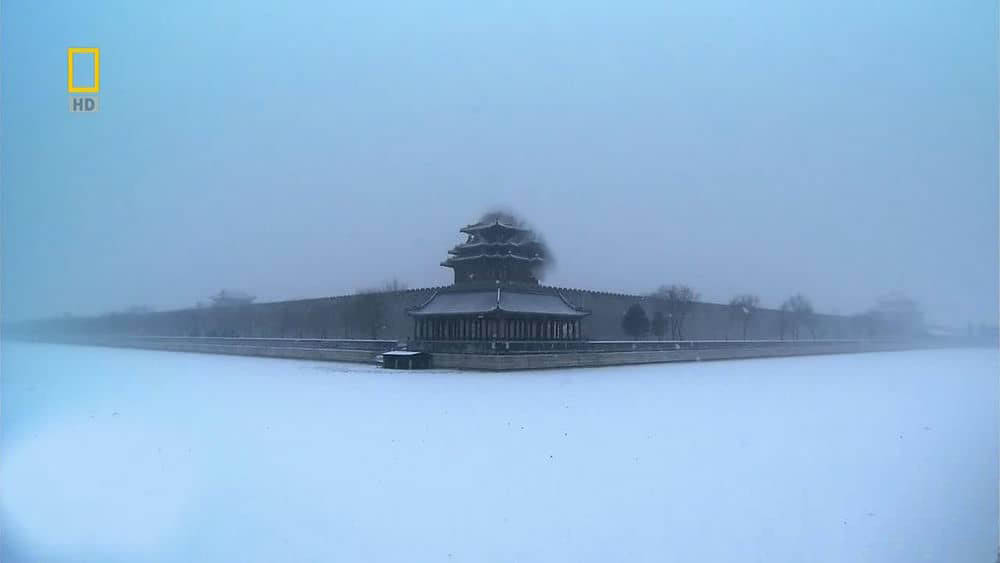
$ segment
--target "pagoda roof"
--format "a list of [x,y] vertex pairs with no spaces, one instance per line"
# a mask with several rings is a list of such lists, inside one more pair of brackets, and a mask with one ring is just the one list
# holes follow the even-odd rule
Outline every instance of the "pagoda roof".
[[482,253],[470,256],[453,256],[448,258],[442,265],[447,266],[452,263],[484,259],[503,259],[527,262],[542,262],[545,260],[539,256],[529,257],[511,253],[498,253],[494,254]]
[[517,314],[527,314],[576,318],[586,316],[589,312],[574,307],[559,292],[521,290],[514,288],[499,287],[491,290],[486,289],[471,291],[438,291],[425,303],[408,311],[412,316],[472,315],[503,312]]
[[526,233],[531,232],[530,229],[505,223],[498,218],[491,221],[485,221],[464,227],[460,231],[468,234],[472,234],[487,230],[496,228]]
[[520,241],[490,241],[478,240],[474,242],[467,242],[456,245],[453,249],[449,250],[449,254],[455,254],[462,250],[479,248],[480,247],[514,247],[518,248],[527,247],[533,245],[540,245],[539,241],[532,239]]

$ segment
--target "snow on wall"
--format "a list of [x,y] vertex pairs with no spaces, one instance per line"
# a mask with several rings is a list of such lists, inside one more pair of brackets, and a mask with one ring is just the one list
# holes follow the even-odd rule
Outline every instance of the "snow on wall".
[[[262,303],[233,307],[204,308],[162,312],[112,315],[90,318],[54,319],[36,325],[51,330],[84,332],[176,336],[228,336],[318,338],[385,338],[401,340],[412,336],[413,322],[405,311],[426,301],[439,287],[408,290],[383,294],[385,317],[377,336],[352,321],[351,310],[359,296],[351,295],[280,302]],[[584,336],[596,340],[623,340],[629,338],[622,329],[622,316],[632,303],[641,303],[651,319],[656,310],[666,311],[666,302],[652,297],[568,288],[557,288],[570,302],[592,312],[583,322]],[[742,339],[742,326],[730,318],[727,305],[709,303],[695,303],[684,324],[684,339]],[[868,335],[847,317],[816,314],[816,338],[860,338]],[[748,339],[773,339],[781,337],[780,312],[761,308],[749,325]],[[803,337],[813,336],[803,328]]]

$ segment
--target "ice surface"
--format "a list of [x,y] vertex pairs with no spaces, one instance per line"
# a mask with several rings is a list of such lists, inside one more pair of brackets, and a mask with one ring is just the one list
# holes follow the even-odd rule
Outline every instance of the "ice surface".
[[357,365],[131,350],[5,343],[2,361],[2,459],[0,473],[3,561],[467,561],[584,562],[633,561],[835,562],[994,561],[997,541],[998,355],[990,350],[950,350],[493,374],[449,372],[393,372]]

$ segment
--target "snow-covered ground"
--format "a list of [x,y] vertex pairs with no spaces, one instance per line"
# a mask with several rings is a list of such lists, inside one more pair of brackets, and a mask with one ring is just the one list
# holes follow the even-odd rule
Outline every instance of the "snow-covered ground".
[[996,556],[998,517],[998,354],[989,350],[950,350],[493,374],[446,372],[392,372],[354,365],[117,349],[3,343],[0,493],[3,563],[18,561],[363,561],[584,562],[633,561],[792,562],[993,562]]

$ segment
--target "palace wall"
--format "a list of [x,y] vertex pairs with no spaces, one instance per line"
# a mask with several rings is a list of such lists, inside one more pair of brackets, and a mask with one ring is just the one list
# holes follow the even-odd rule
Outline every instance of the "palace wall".
[[[15,331],[78,334],[115,334],[177,336],[215,336],[277,338],[374,338],[404,340],[412,334],[413,321],[405,313],[406,309],[423,303],[432,296],[437,288],[421,288],[396,292],[377,294],[376,298],[355,295],[222,307],[212,307],[160,312],[62,318],[24,323],[16,327]],[[622,329],[622,318],[627,308],[638,301],[643,306],[651,320],[656,311],[667,312],[667,302],[649,297],[575,289],[557,288],[569,302],[593,312],[583,322],[584,337],[593,340],[631,340]],[[710,303],[695,303],[684,321],[683,339],[706,340],[742,339],[742,325],[730,319],[728,306]],[[847,317],[817,314],[814,321],[815,338],[859,338],[867,336],[862,328]],[[781,313],[770,309],[760,309],[748,326],[747,339],[777,339],[781,337]],[[800,338],[813,338],[813,333],[802,327]],[[372,314],[372,307],[377,307],[382,314]],[[790,338],[790,330],[785,330],[785,338]]]
[[[634,303],[641,303],[651,321],[657,310],[666,317],[669,310],[667,302],[661,299],[644,296],[598,292],[586,290],[558,288],[569,301],[590,311],[591,315],[584,319],[584,334],[591,340],[631,340],[622,328],[622,319],[627,309]],[[742,339],[742,323],[731,319],[728,305],[699,302],[693,304],[683,323],[682,330],[683,339],[708,340]],[[816,314],[814,326],[815,338],[859,338],[863,336],[861,327],[852,326],[850,318],[841,316]],[[782,335],[782,316],[779,311],[771,309],[759,309],[747,326],[747,339],[780,339]],[[806,328],[801,328],[799,337],[812,338],[813,334]],[[784,338],[790,338],[790,327],[786,324]]]

